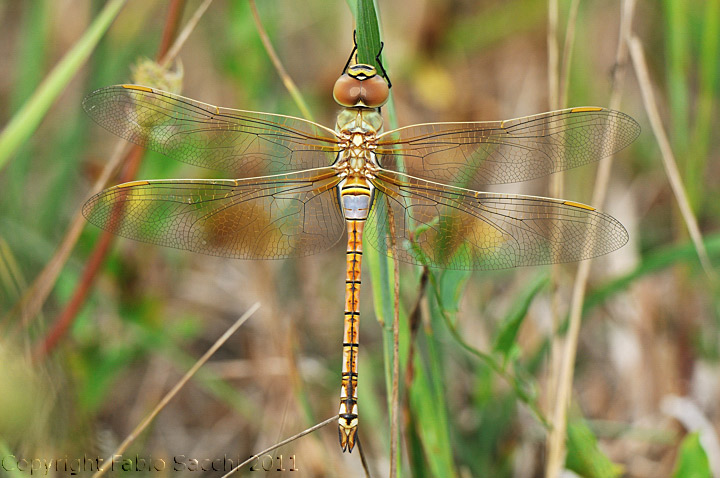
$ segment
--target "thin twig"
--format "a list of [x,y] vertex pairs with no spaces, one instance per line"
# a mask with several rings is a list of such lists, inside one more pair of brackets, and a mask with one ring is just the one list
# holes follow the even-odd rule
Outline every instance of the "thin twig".
[[227,340],[231,336],[259,309],[260,303],[255,303],[222,335],[184,375],[178,382],[161,400],[157,405],[135,428],[123,441],[104,463],[104,465],[94,474],[92,478],[98,478],[104,474],[113,462],[112,457],[118,455],[122,455],[129,445],[141,434],[160,412],[175,396],[197,371]]
[[[546,470],[546,477],[551,478],[558,476],[564,460],[566,434],[567,412],[573,379],[573,373],[587,281],[589,276],[592,260],[587,260],[580,263],[574,282],[571,300],[569,326],[564,344],[563,360],[559,370],[558,389],[553,416],[553,426],[548,439],[548,454]],[[631,29],[635,0],[626,0],[622,4],[620,28],[610,100],[610,109],[619,109],[626,71],[625,66],[628,54],[626,39]],[[604,203],[609,182],[612,163],[612,157],[608,157],[599,162],[592,199],[592,203],[599,206]]]
[[277,443],[266,449],[254,455],[245,461],[241,463],[220,478],[226,478],[230,476],[246,465],[250,463],[254,460],[278,448],[314,431],[336,421],[337,419],[337,415],[333,415],[333,416],[320,423],[301,432],[287,439]]
[[671,146],[661,121],[653,91],[652,85],[645,60],[642,44],[636,36],[632,35],[628,40],[631,59],[637,77],[646,111],[654,134],[660,149],[665,171],[678,204],[680,211],[695,247],[701,264],[707,277],[715,284],[718,278],[709,259],[706,249],[702,241],[702,235],[693,212],[673,154]]
[[288,74],[276,53],[263,26],[257,10],[256,5],[254,0],[249,0],[249,4],[251,8],[252,15],[262,42],[285,87],[288,91],[299,109],[303,117],[309,120],[313,120],[311,113],[297,87],[292,79]]
[[366,459],[366,456],[363,449],[361,440],[359,434],[356,439],[358,448],[360,455],[361,463],[362,463],[366,478],[371,478],[371,474],[369,469],[369,465]]
[[212,0],[205,0],[197,9],[188,21],[182,31],[178,35],[174,43],[159,62],[162,67],[167,68],[170,64],[177,56],[187,40],[212,2]]

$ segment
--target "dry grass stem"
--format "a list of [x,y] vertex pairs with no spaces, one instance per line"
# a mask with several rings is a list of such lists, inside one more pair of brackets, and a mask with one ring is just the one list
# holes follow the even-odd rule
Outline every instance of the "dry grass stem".
[[357,444],[360,455],[361,462],[366,478],[371,478],[371,474],[369,469],[369,465],[366,458],[359,435],[358,434],[357,440]]
[[398,430],[399,398],[399,292],[399,264],[396,251],[395,230],[395,224],[393,214],[388,215],[389,221],[391,244],[393,255],[394,277],[394,304],[393,327],[392,386],[391,394],[390,439],[390,469],[389,478],[395,478],[397,475],[397,448],[399,437]]
[[288,74],[276,53],[264,28],[260,19],[255,2],[254,0],[249,0],[249,3],[255,24],[265,49],[268,55],[282,80],[285,87],[290,94],[304,118],[312,121],[313,119],[309,109],[306,104],[293,80]]
[[259,452],[237,466],[221,477],[222,478],[227,478],[254,460],[282,446],[298,439],[303,436],[304,436],[337,420],[337,415],[333,415],[333,416],[289,438],[275,444],[268,448]]
[[[558,108],[558,97],[557,97],[559,81],[558,73],[559,69],[559,49],[557,36],[558,14],[558,0],[548,0],[548,30],[547,39],[548,61],[548,101],[550,110],[554,110]],[[557,379],[557,373],[559,360],[558,355],[559,347],[552,346],[550,352],[549,368],[547,376],[547,406],[550,410],[554,401],[555,383]],[[555,302],[551,305],[553,310],[552,317],[553,322],[552,327],[553,331],[557,330],[558,326],[557,314],[553,312],[557,309]],[[557,183],[553,184],[553,180],[551,176],[550,181],[550,186],[551,190],[556,191],[559,187]],[[554,279],[551,285],[551,293],[557,288]],[[553,279],[557,275],[553,271]]]
[[112,456],[123,454],[126,449],[153,420],[159,413],[174,397],[207,360],[245,323],[260,307],[260,303],[255,303],[211,346],[208,350],[185,374],[176,384],[161,400],[158,404],[136,427],[124,440],[105,462],[105,464],[94,474],[92,478],[98,478],[104,474],[112,463]]
[[[557,0],[551,0],[548,13],[549,23],[548,39],[549,73],[549,98],[550,108],[554,110],[566,107],[570,69],[579,1],[573,0],[570,9],[563,48],[561,65],[559,52],[558,25],[559,14]],[[564,314],[561,304],[561,279],[562,265],[554,264],[551,268],[551,309],[553,334],[550,355],[547,388],[547,403],[549,415],[556,415],[559,408],[565,408],[560,390],[558,386],[562,381],[565,341],[559,334],[560,317]],[[555,421],[547,436],[548,441],[546,467],[546,476],[557,476],[564,462],[565,447],[564,443],[565,431],[557,426]],[[550,195],[557,198],[564,197],[564,171],[549,176]]]
[[661,152],[664,168],[685,223],[696,250],[701,264],[707,276],[713,283],[717,283],[717,275],[713,268],[703,241],[697,220],[692,211],[685,187],[682,181],[672,149],[661,121],[647,67],[641,41],[633,35],[628,39],[630,54],[641,92],[645,108],[654,134]]

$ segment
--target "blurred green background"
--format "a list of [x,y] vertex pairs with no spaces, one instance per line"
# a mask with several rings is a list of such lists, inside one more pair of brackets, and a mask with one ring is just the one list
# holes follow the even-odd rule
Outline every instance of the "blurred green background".
[[[85,64],[62,87],[34,132],[0,166],[0,455],[39,458],[107,456],[224,330],[258,300],[262,306],[136,440],[125,455],[166,459],[245,457],[336,413],[340,379],[345,244],[313,257],[281,261],[232,261],[117,239],[69,330],[47,357],[31,359],[80,285],[83,271],[101,233],[87,225],[39,314],[23,315],[19,301],[48,264],[110,155],[120,140],[91,122],[80,108],[83,97],[95,88],[132,81],[132,65],[156,54],[168,12],[167,1],[128,0]],[[579,2],[568,82],[568,106],[608,105],[614,69],[627,68],[621,110],[637,119],[644,131],[634,144],[616,156],[606,205],[594,205],[620,219],[632,236],[629,244],[593,264],[579,342],[570,415],[567,468],[582,476],[710,476],[709,468],[719,464],[720,387],[718,289],[700,267],[665,172],[631,64],[615,65],[621,2],[589,0]],[[538,267],[496,272],[433,272],[420,302],[421,327],[414,340],[412,388],[401,388],[402,471],[407,476],[543,477],[548,419],[548,368],[554,309],[549,284],[550,268]],[[423,122],[508,119],[548,110],[547,0],[378,1],[396,119],[400,126]],[[633,31],[642,41],[662,119],[713,263],[720,261],[718,128],[720,1],[642,0],[637,3]],[[301,116],[264,50],[246,0],[214,0],[183,47],[174,68],[182,70],[182,95],[222,106]],[[0,0],[0,124],[8,124],[99,15],[105,3],[100,1]],[[352,47],[353,16],[346,2],[262,0],[257,9],[279,57],[318,122],[331,126],[338,111],[330,93]],[[374,476],[385,476],[388,463],[388,298],[393,295],[382,265],[367,264],[363,287],[359,391],[360,435]],[[274,452],[297,459],[297,476],[364,476],[357,454],[341,454],[334,424]],[[407,376],[408,316],[420,294],[420,270],[401,265],[402,375]],[[205,177],[208,172],[147,152],[137,175],[140,179]],[[596,164],[566,173],[564,198],[590,203]],[[560,319],[566,315],[576,264],[559,268]],[[494,190],[549,195],[545,179]],[[571,1],[559,0],[559,41],[563,44]],[[201,2],[187,0],[181,28]],[[0,476],[27,476],[27,472],[0,470]],[[161,476],[154,472],[134,472],[128,476]],[[290,472],[261,471],[270,476],[286,476]]]

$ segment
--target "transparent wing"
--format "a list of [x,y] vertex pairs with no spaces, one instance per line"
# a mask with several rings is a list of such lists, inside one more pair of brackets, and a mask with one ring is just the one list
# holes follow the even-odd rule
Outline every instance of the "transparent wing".
[[383,168],[450,185],[472,189],[480,189],[482,185],[518,182],[540,177],[551,173],[576,167],[610,155],[629,145],[639,134],[640,128],[635,120],[621,112],[595,107],[585,107],[556,111],[506,121],[457,123],[435,123],[414,125],[387,132],[380,136],[377,151],[379,163]]
[[328,166],[334,162],[338,151],[337,138],[333,131],[320,125],[298,118],[273,114],[221,108],[159,90],[133,85],[118,85],[99,89],[83,99],[83,107],[92,119],[109,131],[136,144],[167,155],[177,160],[201,167],[228,172],[234,176],[243,178],[285,173]]
[[313,254],[329,248],[343,235],[344,225],[334,188],[339,180],[331,168],[323,168],[318,170],[273,177],[236,180],[172,180],[138,181],[122,184],[108,189],[91,198],[83,207],[83,213],[90,222],[117,235],[145,242],[207,254],[241,259],[272,259]]
[[443,185],[386,171],[378,173],[374,183],[377,189],[364,236],[366,241],[385,254],[391,248],[390,219],[394,225],[399,260],[446,269],[469,270],[499,269],[523,266],[577,261],[605,254],[617,249],[628,241],[628,233],[617,220],[588,206],[566,201],[528,196],[477,192]]

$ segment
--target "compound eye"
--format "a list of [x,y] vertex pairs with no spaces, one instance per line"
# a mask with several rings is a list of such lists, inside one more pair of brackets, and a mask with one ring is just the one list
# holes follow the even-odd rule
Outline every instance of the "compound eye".
[[389,94],[389,89],[385,80],[380,76],[374,76],[363,81],[363,94],[360,100],[367,106],[373,108],[377,108],[383,105],[388,100]]
[[336,102],[342,106],[349,107],[356,106],[360,101],[364,86],[362,81],[352,77],[347,74],[344,74],[339,77],[334,86],[333,91],[333,96]]

